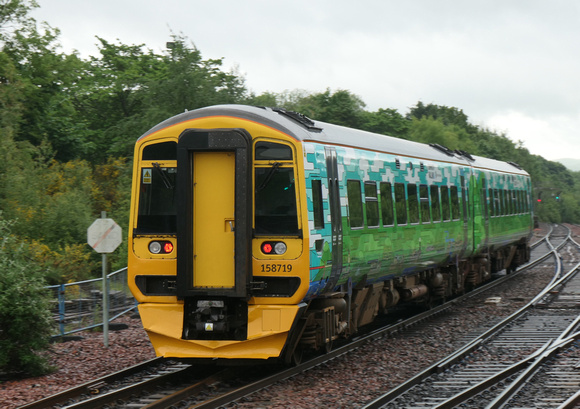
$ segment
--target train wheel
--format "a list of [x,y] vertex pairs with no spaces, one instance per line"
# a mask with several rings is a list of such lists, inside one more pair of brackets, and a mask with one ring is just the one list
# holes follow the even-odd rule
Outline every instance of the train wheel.
[[329,353],[332,349],[333,342],[332,340],[324,344],[324,353]]
[[292,355],[291,359],[291,363],[293,366],[297,366],[301,364],[303,357],[304,353],[304,349],[302,346],[298,345],[295,349]]

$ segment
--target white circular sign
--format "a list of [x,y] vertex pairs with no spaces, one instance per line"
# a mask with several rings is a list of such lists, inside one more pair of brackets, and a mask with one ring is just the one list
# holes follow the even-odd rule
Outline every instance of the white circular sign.
[[99,253],[111,253],[122,243],[122,229],[114,220],[106,218],[102,218],[94,221],[87,231],[87,242],[93,249]]

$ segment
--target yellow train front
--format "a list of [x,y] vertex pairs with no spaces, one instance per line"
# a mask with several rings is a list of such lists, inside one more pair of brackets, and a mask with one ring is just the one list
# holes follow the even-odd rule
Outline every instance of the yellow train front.
[[309,286],[308,248],[305,199],[299,196],[303,181],[297,175],[304,175],[301,147],[289,130],[263,119],[254,118],[251,112],[233,106],[198,110],[182,114],[158,125],[140,138],[135,147],[134,173],[130,221],[129,284],[138,302],[142,321],[158,356],[206,358],[266,359],[280,357],[300,310]]

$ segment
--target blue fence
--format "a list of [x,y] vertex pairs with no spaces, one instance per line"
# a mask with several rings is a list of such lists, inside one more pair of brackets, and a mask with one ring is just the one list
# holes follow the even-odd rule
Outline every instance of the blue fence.
[[[102,278],[46,287],[55,294],[52,309],[53,316],[59,327],[53,336],[62,336],[89,329],[103,326],[102,293]],[[122,315],[135,309],[137,304],[130,291],[127,284],[127,267],[107,275],[109,293],[108,297],[109,317],[110,322]]]

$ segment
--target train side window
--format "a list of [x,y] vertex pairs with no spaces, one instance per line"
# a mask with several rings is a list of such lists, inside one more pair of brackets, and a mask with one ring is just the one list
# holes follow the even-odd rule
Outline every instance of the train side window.
[[442,211],[443,221],[448,221],[452,218],[450,217],[451,211],[449,197],[449,190],[448,186],[442,186],[441,189],[441,197]]
[[502,214],[502,205],[500,196],[499,189],[494,189],[494,193],[495,211],[495,216],[501,216]]
[[528,191],[526,190],[524,190],[524,200],[525,212],[528,213],[530,212],[530,205]]
[[269,142],[257,142],[255,146],[255,160],[293,160],[292,148],[290,146],[277,143]]
[[383,226],[391,226],[394,224],[393,207],[393,199],[391,183],[385,182],[381,182],[380,185],[381,212]]
[[460,218],[460,206],[457,186],[451,186],[450,190],[451,200],[451,207],[452,219],[455,220],[459,220]]
[[416,184],[407,184],[407,196],[409,211],[409,223],[419,223],[419,206],[417,188]]
[[495,216],[494,198],[493,195],[493,189],[489,188],[488,190],[489,206],[489,213],[491,217]]
[[312,197],[313,205],[314,225],[315,229],[319,230],[324,228],[324,214],[323,210],[322,187],[321,180],[312,180]]
[[405,194],[405,185],[401,183],[395,183],[395,204],[397,224],[399,225],[403,225],[407,223],[407,210]]
[[462,199],[461,201],[463,212],[463,220],[466,221],[468,220],[468,210],[467,203],[469,195],[468,194],[468,188],[466,188],[465,180],[465,176],[461,176],[461,195]]
[[431,221],[430,209],[429,196],[429,189],[427,185],[420,185],[419,188],[420,210],[421,210],[421,223],[430,223]]
[[503,212],[502,210],[502,215],[506,216],[510,214],[509,203],[508,205],[507,196],[507,191],[504,189],[500,191],[501,195],[502,206]]
[[430,188],[431,203],[431,207],[432,217],[433,221],[441,221],[441,210],[439,194],[439,187],[436,185],[431,185]]
[[486,220],[489,219],[489,208],[487,200],[487,195],[486,180],[484,179],[482,180],[481,199],[481,206],[483,210],[484,219]]
[[367,227],[379,227],[379,212],[378,205],[377,188],[375,182],[365,182],[364,186],[365,192],[365,203],[366,211]]
[[351,228],[358,228],[363,227],[363,216],[362,203],[361,188],[360,181],[354,180],[347,180],[347,186],[348,202]]

